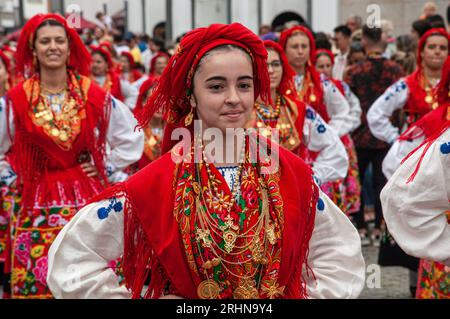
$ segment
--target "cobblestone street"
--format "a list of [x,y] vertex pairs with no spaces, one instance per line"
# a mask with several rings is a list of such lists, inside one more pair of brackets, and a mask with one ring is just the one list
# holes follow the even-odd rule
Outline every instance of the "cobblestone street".
[[[407,268],[397,267],[381,267],[381,288],[370,289],[366,286],[359,298],[362,299],[407,299],[411,298],[409,290],[409,274]],[[377,263],[378,257],[378,248],[370,246],[371,247],[364,247],[363,252],[366,263],[366,267]],[[374,271],[369,271],[365,276],[369,276]]]

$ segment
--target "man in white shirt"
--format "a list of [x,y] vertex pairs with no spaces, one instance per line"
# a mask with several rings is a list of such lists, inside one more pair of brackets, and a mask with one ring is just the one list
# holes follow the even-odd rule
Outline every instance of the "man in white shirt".
[[334,40],[335,38],[336,45],[339,50],[339,54],[335,58],[335,63],[333,71],[333,77],[339,80],[343,80],[345,70],[348,63],[348,57],[350,48],[352,31],[346,26],[342,25],[335,28],[334,31],[335,35]]

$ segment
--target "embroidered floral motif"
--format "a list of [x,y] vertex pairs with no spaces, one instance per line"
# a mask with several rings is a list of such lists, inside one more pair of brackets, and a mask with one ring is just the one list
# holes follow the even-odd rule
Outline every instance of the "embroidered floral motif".
[[440,148],[441,153],[445,155],[446,155],[450,154],[450,142],[446,143],[443,143]]
[[102,220],[107,218],[112,210],[113,211],[117,213],[118,213],[123,211],[123,207],[122,203],[115,198],[110,199],[109,207],[103,207],[97,210],[97,212],[98,218]]

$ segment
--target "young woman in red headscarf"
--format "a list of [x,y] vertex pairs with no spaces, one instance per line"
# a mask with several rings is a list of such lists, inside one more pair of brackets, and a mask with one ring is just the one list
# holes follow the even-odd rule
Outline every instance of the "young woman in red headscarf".
[[[361,191],[361,186],[359,178],[358,161],[354,144],[350,134],[340,137],[343,143],[347,152],[350,164],[345,178],[341,180],[322,185],[322,189],[336,204],[343,211],[348,215],[359,212],[361,203],[360,199]],[[332,78],[332,73],[334,62],[334,56],[331,51],[324,49],[316,50],[314,59],[316,68],[319,73],[324,75],[334,83],[339,90],[346,98],[349,104],[350,108],[349,120],[352,120],[353,124],[351,132],[360,126],[361,122],[361,109],[359,100],[351,91],[348,85],[344,82]]]
[[101,46],[95,47],[95,46],[91,48],[92,63],[91,70],[91,78],[107,92],[127,105],[130,110],[134,109],[137,101],[138,93],[138,89],[129,82],[120,78],[120,74],[116,72],[110,52]]
[[[20,196],[18,203],[20,209],[10,217],[10,235],[7,271],[11,273],[11,297],[16,298],[51,298],[52,294],[47,286],[47,255],[49,247],[63,227],[90,198],[101,191],[108,183],[108,175],[118,172],[138,159],[141,153],[143,140],[142,134],[134,132],[133,116],[124,105],[110,96],[87,77],[89,73],[89,54],[75,30],[69,26],[62,16],[51,14],[39,14],[29,20],[23,29],[18,43],[17,58],[17,70],[25,76],[26,80],[9,91],[5,98],[1,100],[0,125],[0,174],[2,182],[12,189],[17,189]],[[111,152],[106,159],[105,143],[110,146]]]
[[[401,79],[387,90],[372,106],[367,114],[367,118],[370,130],[374,136],[381,140],[391,144],[395,142],[401,134],[410,126],[434,109],[438,108],[438,103],[433,95],[433,91],[441,79],[443,66],[449,54],[449,35],[445,29],[435,29],[428,30],[422,37],[419,42],[417,56],[417,70],[413,73],[405,78]],[[396,110],[402,110],[403,117],[400,129],[391,123],[391,118]],[[400,159],[392,163],[392,169],[398,168]],[[391,174],[385,176],[389,178]]]
[[[240,146],[224,141],[226,129],[241,132],[250,119],[257,98],[266,103],[271,102],[266,62],[267,52],[263,44],[255,34],[240,24],[222,25],[216,24],[206,28],[197,29],[184,36],[177,54],[173,56],[139,117],[141,127],[146,127],[155,111],[161,110],[168,122],[163,143],[163,156],[132,177],[127,182],[107,191],[92,204],[84,208],[73,222],[61,233],[50,254],[49,280],[52,291],[60,298],[140,298],[146,280],[150,274],[150,282],[142,298],[184,298],[195,299],[343,297],[356,297],[362,289],[364,280],[364,264],[356,230],[348,220],[314,184],[311,170],[299,157],[252,133],[238,136]],[[119,288],[106,264],[122,253],[126,287]],[[80,280],[78,286],[69,290],[65,286],[67,266],[76,261]],[[208,147],[213,147],[219,153],[228,149],[226,161],[216,153],[215,161]],[[264,147],[259,157],[254,157],[254,146]],[[214,143],[206,136],[213,132],[218,140]],[[174,141],[181,135],[185,136],[182,142]],[[270,168],[278,160],[279,166]]]
[[[272,41],[265,41],[264,44],[268,52],[268,59],[267,63],[270,80],[271,99],[274,104],[268,105],[260,101],[256,102],[251,126],[261,129],[263,135],[268,136],[273,128],[279,131],[280,145],[303,158],[309,152],[317,154],[312,166],[315,178],[320,183],[326,183],[344,177],[347,171],[348,162],[344,147],[336,134],[311,107],[307,106],[297,98],[294,82],[295,72],[290,66],[283,50],[278,44]],[[262,128],[269,128],[268,131]]]
[[138,89],[140,89],[142,83],[148,78],[142,74],[137,68],[135,63],[134,58],[131,53],[127,52],[122,52],[120,59],[120,75],[121,79],[127,81]]
[[159,52],[151,59],[150,66],[150,77],[156,78],[157,79],[162,76],[163,73],[167,65],[170,58],[169,55],[163,52]]
[[410,127],[394,144],[391,151],[402,150],[404,154],[408,154],[399,167],[390,179],[381,194],[384,217],[390,232],[397,242],[408,254],[421,258],[417,286],[416,299],[450,299],[450,249],[448,244],[450,240],[450,70],[450,58],[443,67],[442,78],[433,97],[438,104],[438,108],[424,116]]
[[[143,155],[140,161],[130,169],[132,172],[136,172],[142,169],[149,164],[157,159],[161,156],[161,148],[163,139],[163,135],[165,123],[160,113],[156,113],[152,118],[147,127],[143,129],[145,138]],[[141,113],[158,81],[153,78],[148,78],[141,86],[138,99],[134,112],[135,116]]]
[[289,62],[296,74],[295,79],[295,83],[299,99],[305,103],[313,107],[330,126],[338,133],[339,137],[345,136],[352,130],[354,123],[351,118],[349,105],[343,94],[338,90],[333,82],[324,76],[321,76],[316,70],[314,64],[315,50],[316,50],[314,37],[311,31],[307,27],[301,26],[295,26],[290,29],[283,31],[280,37],[280,45],[285,51]]

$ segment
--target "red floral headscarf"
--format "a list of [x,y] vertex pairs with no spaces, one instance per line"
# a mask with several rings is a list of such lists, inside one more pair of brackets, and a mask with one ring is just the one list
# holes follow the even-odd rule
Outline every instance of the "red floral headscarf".
[[38,14],[33,17],[26,23],[21,32],[16,51],[17,72],[27,78],[32,76],[37,72],[33,54],[35,37],[37,28],[43,23],[48,20],[53,20],[62,25],[66,32],[69,42],[70,58],[67,66],[78,74],[88,76],[90,72],[90,55],[82,40],[75,29],[71,27],[61,15],[55,14]]

